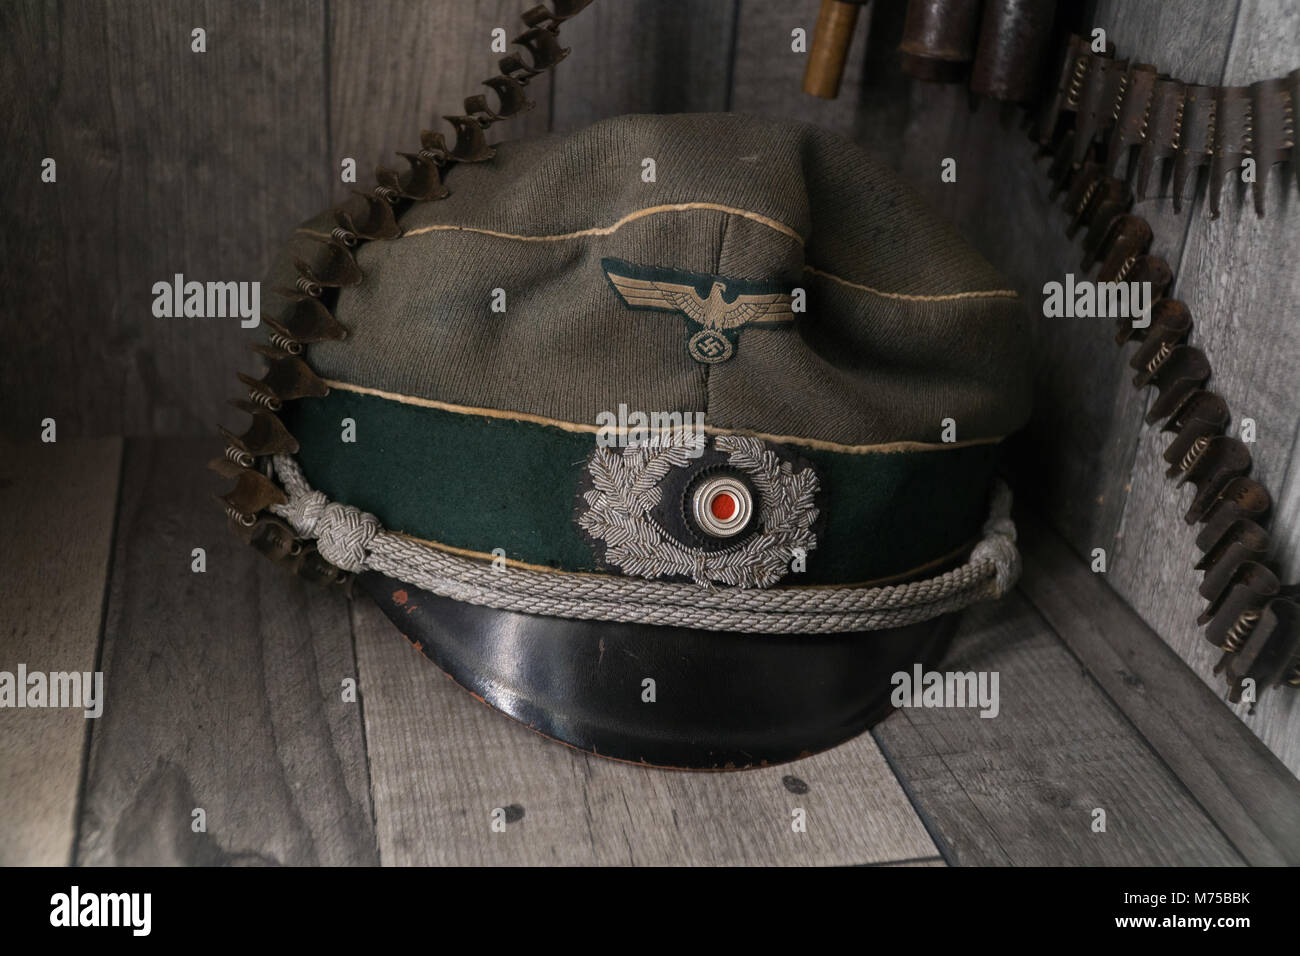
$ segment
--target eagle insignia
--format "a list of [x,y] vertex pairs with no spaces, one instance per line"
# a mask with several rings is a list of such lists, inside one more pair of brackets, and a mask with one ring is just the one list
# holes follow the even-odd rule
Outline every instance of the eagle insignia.
[[603,258],[601,263],[607,278],[618,295],[629,308],[674,312],[684,316],[689,334],[687,352],[697,361],[708,364],[724,362],[734,355],[740,330],[749,326],[774,326],[793,322],[792,296],[780,283],[743,280],[666,268],[644,266],[612,258]]

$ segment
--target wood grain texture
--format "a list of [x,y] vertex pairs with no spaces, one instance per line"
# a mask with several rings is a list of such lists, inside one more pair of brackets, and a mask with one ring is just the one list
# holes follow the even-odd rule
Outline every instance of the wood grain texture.
[[898,139],[906,119],[907,102],[899,94],[906,82],[897,68],[896,48],[905,4],[874,3],[860,16],[843,73],[839,97],[826,100],[802,92],[802,81],[808,54],[792,51],[792,29],[802,28],[811,47],[820,4],[817,0],[741,0],[737,20],[730,109],[809,122],[856,141],[868,144],[887,161],[896,161],[901,144]]
[[[1296,480],[1297,430],[1300,406],[1296,369],[1300,367],[1300,275],[1294,262],[1300,253],[1300,232],[1293,221],[1300,206],[1292,167],[1285,177],[1275,169],[1269,175],[1265,218],[1256,218],[1246,186],[1230,175],[1225,185],[1221,219],[1209,220],[1201,198],[1187,220],[1187,239],[1176,281],[1176,295],[1189,304],[1195,323],[1191,341],[1207,354],[1215,374],[1209,386],[1223,395],[1233,415],[1234,433],[1244,416],[1256,420],[1258,441],[1251,446],[1255,475],[1282,501],[1271,527],[1285,571],[1294,578],[1300,566],[1300,521],[1283,485]],[[1176,490],[1164,474],[1163,451],[1170,437],[1148,427],[1142,429],[1121,536],[1108,580],[1220,697],[1227,687],[1212,671],[1221,653],[1207,642],[1195,619],[1205,604],[1196,593],[1202,576],[1192,568],[1201,555],[1194,543],[1196,530],[1181,518],[1191,500],[1191,488]],[[1299,63],[1295,39],[1300,33],[1300,10],[1293,4],[1261,1],[1241,3],[1222,83],[1238,86],[1287,73]],[[1283,688],[1264,694],[1253,710],[1244,702],[1233,709],[1296,773],[1300,773],[1300,696]]]
[[1017,524],[1025,561],[1020,588],[1076,656],[1247,861],[1256,865],[1300,864],[1300,783],[1252,732],[1218,703],[1217,699],[1138,616],[1051,531],[1022,513]]
[[[474,93],[489,93],[489,103],[496,99],[481,82],[498,72],[497,62],[505,54],[491,50],[493,29],[503,28],[509,41],[525,30],[519,15],[531,5],[527,0],[487,0],[471,3],[443,0],[338,0],[329,6],[329,141],[331,194],[341,200],[351,188],[369,188],[376,164],[404,170],[407,164],[394,151],[417,152],[422,128],[437,130],[454,139],[441,116],[463,113],[463,100]],[[550,125],[550,87],[554,75],[537,77],[528,88],[536,108],[495,125],[489,132],[490,143],[546,133]],[[357,187],[341,183],[340,162],[346,157],[357,159]],[[561,29],[561,38],[567,43],[571,25]],[[564,70],[569,64],[565,60],[555,70]]]
[[573,52],[554,72],[552,130],[569,133],[604,118],[629,113],[713,112],[727,110],[737,7],[729,0],[622,0],[616,3],[596,2],[562,27],[561,42]]
[[914,860],[910,860],[867,865],[871,866],[912,868],[917,867],[946,867],[947,864],[942,857],[934,857]]
[[[410,646],[372,603],[358,601],[353,609],[381,857],[385,865],[506,864],[602,864],[679,865],[728,864],[852,864],[933,859],[938,853],[869,734],[797,764],[739,773],[689,773],[653,770],[588,756],[545,739],[470,697]],[[492,832],[489,818],[496,807],[507,811],[505,832]],[[807,833],[792,832],[792,811],[800,807],[807,813]]]
[[[1049,626],[1017,591],[1001,602],[969,608],[941,670],[999,672],[1000,714],[983,719],[971,708],[903,709],[872,731],[893,768],[899,774],[948,861],[956,865],[1220,865],[1241,863],[1241,858],[1180,783],[1064,647]],[[1107,811],[1107,831],[1095,834],[1091,828],[1094,807]]]
[[[5,130],[14,165],[0,187],[0,286],[6,290],[4,379],[13,391],[4,431],[34,438],[40,417],[54,414],[64,435],[197,433],[209,429],[230,389],[230,370],[238,366],[245,336],[235,319],[155,318],[152,285],[182,272],[189,280],[259,281],[270,262],[272,247],[305,215],[325,204],[323,51],[324,23],[322,0],[263,4],[245,0],[216,4],[190,0],[140,0],[110,5],[74,0],[60,4],[29,2],[2,5],[0,29],[4,49],[0,96],[17,111]],[[40,183],[40,159],[48,155],[58,162],[57,184]],[[191,30],[207,30],[207,53],[191,53]]]
[[[0,444],[0,580],[5,582],[0,591],[0,670],[15,676],[21,663],[31,672],[95,672],[120,472],[122,442],[119,438],[51,443]],[[85,747],[93,720],[85,718],[85,708],[5,709],[0,717],[0,865],[64,865],[71,861]]]
[[1212,85],[1220,82],[1238,9],[1243,0],[1212,1],[1198,0],[1181,4],[1171,4],[1155,0],[1098,0],[1092,19],[1093,25],[1106,29],[1108,42],[1116,47],[1119,58],[1155,65],[1159,71],[1186,82]]
[[[359,704],[343,701],[342,682],[356,675],[345,599],[297,581],[235,538],[212,496],[223,483],[201,469],[216,447],[209,439],[128,442],[102,658],[107,703],[93,730],[77,857],[81,864],[371,864],[377,862]],[[191,571],[191,549],[206,548],[207,572]],[[191,831],[193,809],[205,810],[207,832]]]

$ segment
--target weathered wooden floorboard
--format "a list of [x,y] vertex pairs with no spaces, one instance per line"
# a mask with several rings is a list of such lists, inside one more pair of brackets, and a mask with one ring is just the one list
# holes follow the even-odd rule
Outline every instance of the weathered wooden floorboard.
[[561,41],[572,53],[554,72],[552,130],[567,133],[604,118],[629,113],[663,113],[721,111],[727,109],[732,46],[735,28],[735,4],[710,0],[623,0],[615,4],[596,2],[562,27]]
[[[218,446],[209,439],[128,442],[102,656],[107,704],[93,730],[76,861],[85,864],[365,864],[377,862],[359,702],[344,701],[343,682],[356,677],[346,600],[300,582],[253,551],[230,532],[222,509],[211,497],[224,485],[202,467]],[[192,571],[193,548],[206,549],[206,572]],[[195,809],[204,810],[206,833],[193,830]]]
[[[741,773],[687,773],[647,769],[587,756],[545,739],[471,698],[409,645],[373,604],[358,600],[353,609],[380,852],[384,864],[849,864],[934,859],[936,849],[869,735],[795,764]],[[792,832],[793,810],[806,811],[807,833]],[[497,807],[505,811],[505,832],[491,830],[491,815]]]
[[[1300,392],[1296,371],[1300,366],[1300,269],[1295,265],[1300,243],[1295,217],[1300,208],[1293,168],[1257,171],[1267,178],[1265,218],[1256,218],[1248,188],[1235,173],[1226,177],[1219,220],[1209,220],[1203,197],[1192,211],[1183,210],[1188,234],[1175,292],[1189,305],[1195,324],[1190,341],[1205,352],[1215,373],[1208,386],[1224,396],[1233,415],[1232,433],[1240,436],[1242,418],[1254,419],[1257,441],[1249,446],[1255,463],[1253,474],[1284,502],[1290,501],[1283,483],[1298,481],[1297,421],[1300,417]],[[1112,560],[1109,581],[1216,693],[1223,694],[1223,680],[1212,673],[1221,653],[1207,642],[1195,619],[1205,604],[1196,593],[1202,576],[1193,567],[1201,555],[1194,544],[1198,527],[1187,526],[1182,517],[1191,499],[1191,488],[1176,490],[1163,473],[1167,465],[1162,456],[1170,436],[1145,427],[1135,462],[1121,540]],[[1300,7],[1273,1],[1242,2],[1222,83],[1241,85],[1285,74],[1300,64]],[[1263,695],[1251,714],[1243,702],[1235,710],[1295,773],[1300,773],[1300,695],[1285,689]],[[1300,512],[1284,505],[1275,516],[1271,527],[1285,570],[1294,579],[1300,569]],[[1147,41],[1153,57],[1160,48]]]
[[1036,520],[1020,516],[1019,531],[1025,560],[1021,589],[1085,667],[1250,864],[1300,864],[1300,783],[1251,731],[1230,713],[1142,620],[1052,532]]
[[903,867],[907,868],[916,867],[943,867],[948,866],[941,856],[911,860],[900,861],[875,864],[865,864],[869,866],[892,867]]
[[[292,0],[276,3],[158,0],[112,4],[73,0],[67,3],[11,3],[0,8],[4,52],[0,89],[7,117],[5,141],[13,162],[0,187],[0,279],[8,313],[23,320],[5,323],[3,371],[9,406],[4,432],[33,439],[46,414],[60,420],[60,436],[205,432],[230,389],[230,370],[241,366],[245,336],[237,318],[158,318],[153,313],[153,285],[180,273],[193,282],[262,280],[274,247],[297,222],[325,204],[329,167],[325,148],[324,21],[322,0]],[[57,183],[41,183],[44,157],[57,162]],[[192,30],[206,29],[206,52],[192,52]]]
[[[1217,865],[1242,863],[1242,859],[1186,790],[1082,668],[1039,615],[1017,591],[1001,602],[970,608],[940,670],[998,672],[1001,708],[997,717],[981,718],[974,708],[911,708],[898,711],[872,732],[951,864],[964,865]],[[1105,833],[1092,830],[1097,808],[1105,811]]]
[[[16,680],[19,664],[30,673],[95,672],[120,473],[122,441],[114,439],[0,445],[0,620],[0,669]],[[91,724],[84,707],[13,709],[5,708],[0,720],[0,865],[62,865],[71,861],[86,742]],[[12,688],[26,698],[26,687]]]

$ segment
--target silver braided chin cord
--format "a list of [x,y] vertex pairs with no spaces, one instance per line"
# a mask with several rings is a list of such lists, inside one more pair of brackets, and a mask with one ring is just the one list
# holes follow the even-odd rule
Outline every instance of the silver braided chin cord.
[[709,588],[692,584],[650,581],[614,575],[548,572],[512,567],[499,569],[490,563],[442,551],[383,528],[375,516],[328,499],[308,485],[295,459],[283,454],[274,457],[275,470],[289,497],[288,503],[270,508],[304,537],[315,538],[322,557],[346,571],[373,570],[410,585],[454,600],[506,610],[578,619],[644,623],[751,633],[825,633],[893,628],[929,620],[979,601],[1001,597],[1015,584],[1021,570],[1014,525],[1010,518],[1011,493],[1003,482],[996,481],[983,536],[964,565],[932,578],[890,586],[835,588]]

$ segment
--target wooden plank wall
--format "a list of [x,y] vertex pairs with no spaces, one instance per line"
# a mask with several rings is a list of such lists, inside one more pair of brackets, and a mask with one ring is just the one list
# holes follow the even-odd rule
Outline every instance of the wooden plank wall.
[[[352,156],[363,180],[397,148],[409,148],[436,114],[451,111],[492,69],[491,29],[514,30],[525,0],[294,0],[284,3],[129,0],[120,4],[27,2],[0,5],[0,90],[10,107],[2,121],[16,172],[0,181],[0,318],[7,347],[0,354],[7,436],[31,439],[45,416],[59,420],[60,436],[198,435],[219,419],[249,337],[233,321],[155,319],[150,310],[152,284],[179,272],[198,279],[259,279],[275,247],[297,222],[345,194],[338,164]],[[537,109],[509,123],[502,136],[560,132],[627,111],[744,110],[820,123],[875,150],[936,205],[1035,303],[1042,283],[1078,267],[1078,248],[1061,234],[1062,216],[1047,198],[1044,172],[1010,112],[985,102],[972,112],[964,89],[909,82],[896,68],[902,2],[876,1],[862,19],[839,100],[821,103],[798,91],[804,58],[790,51],[790,30],[814,26],[818,0],[601,0],[563,32],[572,57],[536,89]],[[1180,521],[1185,502],[1158,473],[1159,439],[1139,422],[1147,399],[1127,386],[1128,373],[1106,330],[1084,320],[1063,320],[1035,331],[1037,413],[1020,444],[1021,496],[1037,501],[1079,554],[1106,547],[1112,585],[1210,685],[1215,654],[1197,632],[1193,533]],[[1176,290],[1198,318],[1197,340],[1209,352],[1233,412],[1257,419],[1257,468],[1278,498],[1276,532],[1290,577],[1300,571],[1300,481],[1295,370],[1300,365],[1295,178],[1270,183],[1268,216],[1261,222],[1231,189],[1222,219],[1211,222],[1198,199],[1178,217],[1164,197],[1138,207],[1156,229],[1157,248],[1180,273]],[[1192,81],[1240,83],[1283,73],[1299,64],[1300,10],[1289,0],[1098,0],[1093,17],[1121,52]],[[1300,705],[1295,694],[1274,693],[1243,718],[1294,771],[1300,771]],[[39,183],[43,157],[58,160],[58,184]],[[939,162],[958,159],[958,184],[940,183]],[[207,29],[208,53],[190,53],[190,30]]]
[[[36,438],[42,417],[56,417],[61,437],[201,433],[211,428],[230,392],[230,371],[246,364],[238,321],[154,318],[152,285],[180,273],[197,280],[258,280],[291,225],[327,203],[324,3],[319,0],[274,3],[138,0],[106,5],[85,0],[62,4],[36,2],[0,4],[0,90],[5,102],[5,141],[12,161],[0,189],[0,266],[5,347],[0,353],[5,395],[4,434],[26,440]],[[57,183],[41,184],[41,159],[57,160]],[[207,53],[191,53],[191,30],[207,30]]]

